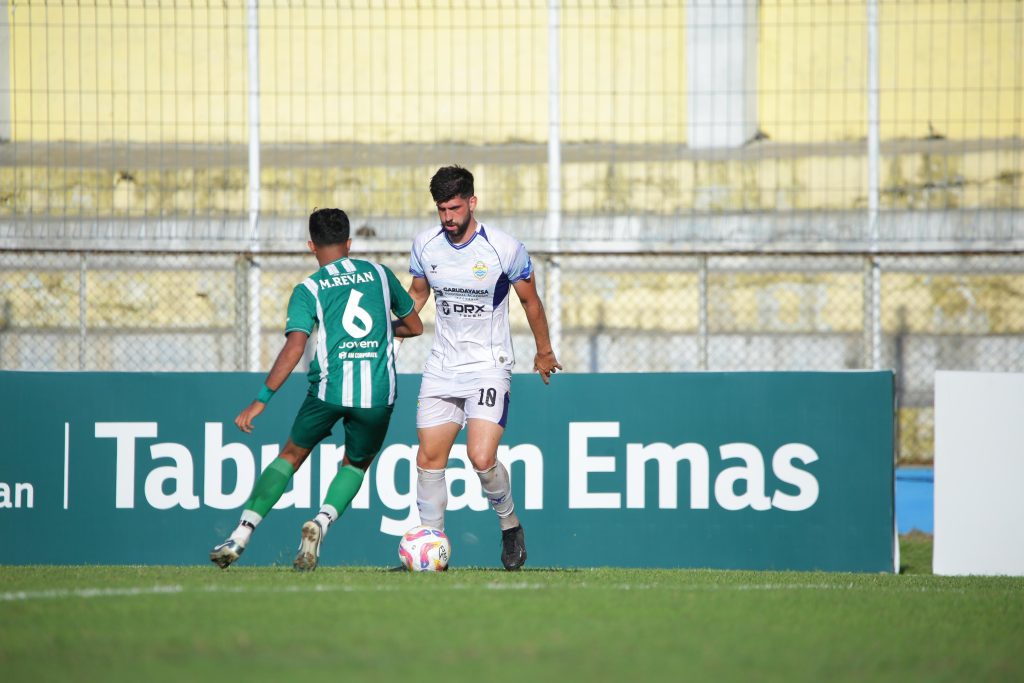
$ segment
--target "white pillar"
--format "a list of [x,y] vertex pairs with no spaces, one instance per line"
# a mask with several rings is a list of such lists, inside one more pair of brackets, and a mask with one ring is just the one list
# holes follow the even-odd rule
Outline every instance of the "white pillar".
[[556,356],[560,353],[562,332],[561,315],[561,288],[560,265],[558,255],[561,225],[561,167],[560,144],[560,68],[559,63],[560,41],[560,21],[558,0],[550,0],[548,20],[549,35],[548,64],[549,79],[548,86],[549,120],[548,145],[548,178],[547,213],[548,235],[553,251],[550,261],[547,292],[547,311],[551,344]]
[[250,264],[248,276],[248,343],[247,354],[249,371],[258,372],[261,368],[260,348],[261,326],[260,304],[261,294],[260,280],[261,270],[259,261],[260,243],[259,225],[260,205],[260,105],[258,0],[247,0],[247,26],[249,90],[248,103],[249,127],[249,161],[248,165],[249,187]]
[[752,139],[757,131],[757,57],[758,29],[757,0],[694,0],[687,5],[687,64],[688,146],[693,149],[708,148],[738,147]]
[[871,308],[870,367],[877,370],[882,366],[881,284],[880,264],[877,256],[879,240],[880,167],[879,56],[878,5],[876,0],[867,0],[867,50],[868,54],[867,117],[868,124],[867,139],[868,173],[868,208],[867,221],[871,252]]
[[12,140],[13,126],[13,100],[11,90],[10,28],[9,23],[9,3],[5,0],[0,0],[0,140],[7,141]]

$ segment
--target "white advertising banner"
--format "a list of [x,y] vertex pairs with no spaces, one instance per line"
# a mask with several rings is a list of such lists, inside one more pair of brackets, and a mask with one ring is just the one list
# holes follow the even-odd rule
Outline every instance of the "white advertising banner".
[[1024,373],[990,373],[941,371],[936,373],[935,390],[934,543],[933,572],[942,575],[1007,575],[1024,576],[1024,545],[1021,541],[1024,525]]

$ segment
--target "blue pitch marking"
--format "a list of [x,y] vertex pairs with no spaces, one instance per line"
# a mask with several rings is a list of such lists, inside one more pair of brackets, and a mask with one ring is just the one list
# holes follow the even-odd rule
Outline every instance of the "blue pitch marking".
[[934,472],[932,468],[896,468],[895,503],[898,533],[908,533],[911,529],[933,534],[934,522]]

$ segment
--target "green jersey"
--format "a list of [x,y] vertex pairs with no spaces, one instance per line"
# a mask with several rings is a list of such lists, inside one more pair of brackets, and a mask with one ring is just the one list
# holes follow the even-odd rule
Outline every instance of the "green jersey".
[[414,303],[390,269],[374,262],[344,257],[323,267],[295,287],[290,299],[285,334],[299,330],[311,335],[316,324],[316,353],[309,367],[310,395],[332,404],[349,407],[368,408],[392,405],[396,397],[395,349],[393,341],[390,312],[401,319],[413,311]]

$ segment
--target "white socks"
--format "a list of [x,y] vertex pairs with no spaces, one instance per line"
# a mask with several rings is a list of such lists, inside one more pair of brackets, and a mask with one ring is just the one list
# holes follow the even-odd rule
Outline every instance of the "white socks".
[[324,504],[313,520],[318,522],[322,530],[322,538],[326,535],[329,528],[339,517],[337,510],[332,506],[328,504]]
[[228,538],[234,541],[241,547],[246,547],[256,526],[262,521],[262,517],[258,514],[250,510],[244,510],[241,515],[240,523]]
[[[262,517],[252,511],[246,510],[242,512],[240,523],[228,538],[235,541],[242,548],[246,547],[257,525],[262,521]],[[324,505],[314,519],[319,522],[322,529],[322,536],[325,536],[329,527],[339,517],[336,509],[330,505]]]
[[[417,468],[417,504],[422,525],[444,530],[444,516],[448,500],[448,492],[444,470]],[[483,492],[498,516],[501,529],[506,530],[520,525],[515,509],[511,493],[508,471],[499,461],[494,466],[484,471],[477,471]]]
[[418,468],[417,481],[417,505],[422,525],[444,530],[444,516],[448,500],[448,493],[444,469],[437,470]]
[[483,492],[492,507],[498,515],[500,526],[502,530],[513,528],[520,524],[514,509],[514,502],[511,495],[510,482],[507,468],[500,462],[496,462],[494,466],[484,471],[477,471],[482,487]]

